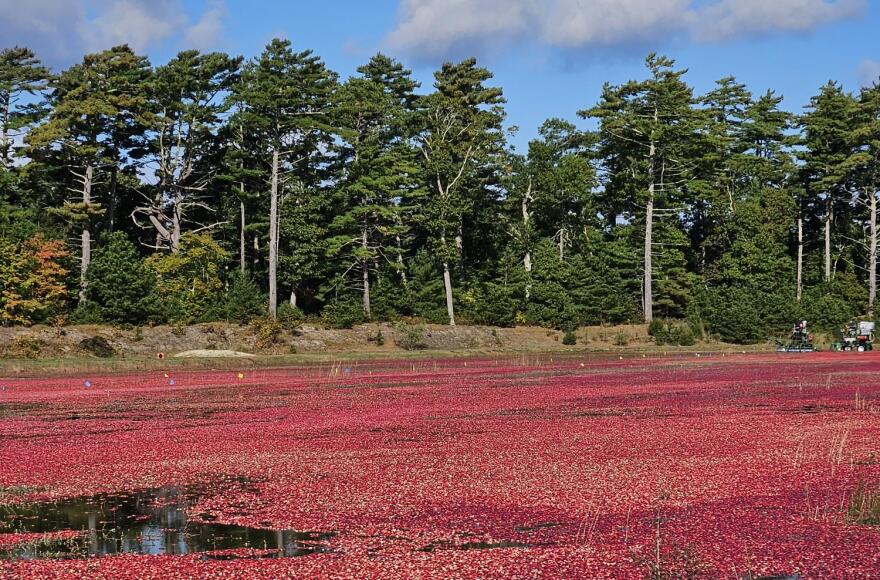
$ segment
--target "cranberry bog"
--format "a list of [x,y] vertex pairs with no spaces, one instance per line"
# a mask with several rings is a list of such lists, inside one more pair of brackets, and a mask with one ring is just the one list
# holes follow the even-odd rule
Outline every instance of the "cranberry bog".
[[524,357],[497,359],[342,363],[282,369],[175,370],[93,376],[88,374],[0,380],[0,577],[246,577],[463,578],[472,577],[647,578],[880,577],[880,354],[821,353],[615,359]]

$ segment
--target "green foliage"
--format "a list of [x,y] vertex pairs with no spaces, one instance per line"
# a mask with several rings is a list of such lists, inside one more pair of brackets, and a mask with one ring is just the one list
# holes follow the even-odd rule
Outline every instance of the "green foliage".
[[[795,318],[806,318],[814,329],[834,332],[843,322],[869,312],[871,210],[880,186],[880,86],[850,94],[833,81],[820,88],[802,117],[791,116],[773,91],[757,96],[733,77],[722,78],[704,95],[695,95],[685,71],[665,56],[649,55],[644,78],[605,87],[597,103],[579,113],[596,121],[596,131],[582,131],[565,119],[548,119],[521,154],[507,143],[503,94],[489,71],[472,59],[443,65],[426,94],[415,95],[418,85],[403,65],[380,53],[342,83],[316,54],[276,39],[248,63],[224,54],[186,50],[159,67],[124,46],[88,55],[53,79],[28,48],[0,50],[0,134],[14,137],[0,142],[0,324],[11,325],[110,322],[129,326],[171,320],[177,333],[194,321],[229,320],[247,323],[265,310],[272,158],[279,154],[278,298],[293,293],[300,308],[335,328],[363,322],[368,287],[371,320],[417,319],[448,323],[447,298],[459,309],[458,321],[501,326],[526,323],[570,331],[580,325],[630,323],[648,318],[646,304],[652,303],[657,343],[686,344],[700,336],[741,343],[761,342],[788,329]],[[72,254],[80,254],[80,236],[90,238],[94,256],[79,303],[72,300],[82,285]],[[280,300],[279,325],[293,333],[303,316]],[[239,275],[238,253],[254,277]],[[649,204],[653,208],[652,239],[647,241]],[[653,266],[645,277],[646,240]]]
[[703,305],[702,312],[710,332],[724,342],[739,344],[753,344],[767,339],[764,323],[762,322],[756,300],[755,294],[739,287],[719,287],[707,291],[702,298]]
[[488,284],[464,293],[461,300],[466,315],[469,320],[477,324],[510,328],[516,326],[516,316],[519,304],[511,287],[497,284]]
[[103,323],[102,312],[100,306],[94,302],[86,301],[81,301],[70,315],[70,323],[76,325],[97,325]]
[[332,302],[325,307],[322,313],[322,322],[327,328],[344,329],[351,328],[356,325],[366,322],[362,306],[357,300],[348,298],[341,298]]
[[538,282],[531,287],[531,294],[526,313],[530,323],[540,326],[559,329],[565,329],[576,325],[577,316],[573,302],[562,284],[555,282]]
[[174,322],[190,323],[206,321],[209,313],[222,298],[223,284],[220,278],[221,269],[228,256],[210,236],[205,234],[184,234],[181,239],[179,251],[175,252],[150,256],[145,263],[155,274],[157,281],[157,291],[162,298],[167,320]]
[[695,337],[694,332],[689,323],[666,319],[665,320],[655,319],[649,324],[649,335],[654,337],[656,344],[660,345],[681,346],[693,346],[695,343]]
[[105,237],[92,262],[87,274],[86,300],[94,304],[102,321],[119,325],[134,325],[158,320],[160,316],[160,301],[157,292],[157,281],[155,273],[147,267],[137,254],[136,249],[123,232],[116,232]]
[[853,319],[859,312],[857,304],[849,295],[833,292],[824,292],[820,289],[810,289],[806,294],[801,308],[802,318],[811,323],[813,329],[829,332],[836,332],[844,325]]
[[277,315],[277,320],[284,330],[288,332],[296,332],[305,319],[305,317],[301,310],[293,306],[289,302],[285,302],[279,307]]
[[265,311],[265,297],[249,275],[237,269],[230,279],[228,290],[220,303],[222,318],[242,324],[246,324]]
[[562,344],[568,346],[573,346],[577,344],[577,337],[575,331],[569,329],[564,332],[562,340]]
[[425,337],[425,328],[421,325],[412,325],[401,322],[394,325],[395,335],[395,344],[401,348],[408,351],[425,350],[428,346]]

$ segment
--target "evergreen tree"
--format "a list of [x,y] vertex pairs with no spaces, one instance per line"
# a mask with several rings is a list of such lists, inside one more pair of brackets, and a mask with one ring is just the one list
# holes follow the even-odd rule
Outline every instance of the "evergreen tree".
[[345,258],[346,274],[354,270],[360,270],[359,282],[364,313],[367,318],[371,318],[370,272],[385,264],[397,269],[399,263],[395,258],[397,236],[401,233],[398,199],[412,189],[412,175],[416,173],[413,151],[406,139],[407,118],[400,99],[376,81],[353,77],[340,87],[335,108],[338,129],[342,140],[337,149],[336,172],[341,178],[337,190],[341,206],[330,227],[334,235],[329,241],[329,254]]
[[158,319],[160,307],[156,288],[157,280],[155,275],[145,264],[138,255],[135,247],[123,232],[113,232],[104,238],[87,273],[86,300],[95,307],[101,320],[112,324],[135,325]]
[[234,84],[241,59],[221,53],[202,54],[196,51],[186,51],[180,53],[167,64],[156,69],[150,88],[150,129],[148,147],[151,165],[155,168],[157,183],[155,195],[147,204],[138,206],[132,215],[136,223],[151,231],[150,246],[178,252],[185,226],[189,225],[197,232],[215,227],[217,200],[208,198],[216,171],[211,155],[218,146],[217,135],[226,105],[225,95]]
[[[269,243],[268,251],[269,311],[273,317],[277,315],[280,211],[278,206],[285,191],[289,192],[288,208],[283,229],[288,236],[289,244],[298,250],[300,244],[321,244],[322,238],[308,235],[307,226],[315,223],[315,215],[303,215],[298,209],[309,207],[308,214],[320,209],[308,197],[316,193],[322,182],[321,168],[332,130],[328,116],[331,96],[336,84],[336,75],[327,69],[322,61],[310,51],[294,52],[289,41],[276,39],[269,43],[263,53],[244,67],[240,81],[233,89],[232,100],[240,106],[235,118],[244,130],[245,138],[259,144],[262,166],[270,168],[265,174],[269,185]],[[299,271],[304,266],[315,266],[321,251],[305,252],[307,264],[287,262],[286,267],[291,274],[291,302],[295,305],[296,290],[308,273]]]
[[425,185],[414,202],[419,204],[418,219],[427,236],[431,253],[436,256],[442,269],[448,323],[455,326],[455,318],[451,267],[461,260],[464,247],[465,223],[475,217],[483,204],[490,199],[486,172],[502,151],[504,137],[501,125],[504,118],[502,90],[498,88],[483,86],[493,76],[488,70],[477,66],[475,59],[469,59],[457,64],[447,63],[435,75],[435,92],[421,99],[419,106],[420,133],[417,139]]
[[848,213],[848,166],[846,162],[852,153],[850,130],[856,114],[856,100],[851,94],[845,93],[838,84],[829,81],[811,101],[808,112],[801,116],[800,123],[803,130],[802,146],[803,179],[807,193],[807,202],[811,204],[815,216],[823,222],[824,246],[824,282],[831,282],[833,267],[832,262],[833,232],[835,219],[844,220]]
[[612,217],[622,214],[624,218],[641,222],[644,227],[643,309],[646,322],[653,320],[654,282],[659,273],[654,269],[654,255],[665,251],[654,239],[655,219],[677,220],[682,211],[677,205],[685,202],[685,186],[690,176],[690,161],[700,149],[697,138],[700,133],[701,115],[696,114],[692,106],[694,101],[691,89],[682,79],[687,70],[674,70],[675,61],[652,53],[645,61],[651,77],[643,81],[632,81],[616,87],[606,84],[599,104],[578,114],[599,120],[599,154],[602,159],[605,181],[604,186]]
[[47,88],[50,74],[47,68],[43,66],[31,50],[23,47],[15,47],[0,50],[0,186],[4,182],[3,174],[11,171],[14,155],[14,143],[22,137],[22,130],[41,116],[41,112],[34,100],[38,99],[43,91]]

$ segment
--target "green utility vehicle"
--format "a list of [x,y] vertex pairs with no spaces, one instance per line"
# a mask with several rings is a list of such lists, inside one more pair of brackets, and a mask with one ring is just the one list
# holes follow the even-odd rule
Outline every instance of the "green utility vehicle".
[[834,344],[834,350],[850,352],[851,351],[864,352],[873,350],[875,323],[872,321],[853,321],[841,330],[840,335],[840,340]]

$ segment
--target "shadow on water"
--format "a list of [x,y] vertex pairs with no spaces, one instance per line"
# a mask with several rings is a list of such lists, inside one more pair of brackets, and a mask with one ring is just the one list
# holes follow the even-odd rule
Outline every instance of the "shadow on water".
[[295,557],[327,552],[334,532],[303,532],[288,530],[273,530],[205,522],[210,516],[196,514],[196,521],[189,519],[188,512],[198,498],[209,494],[198,488],[173,486],[129,494],[110,494],[76,498],[57,502],[37,503],[0,507],[0,534],[15,533],[47,534],[73,531],[80,534],[60,541],[49,536],[45,541],[38,540],[0,550],[0,558],[26,559],[69,558],[122,554],[177,555],[200,553],[205,558],[233,558],[239,555],[232,551],[246,549],[241,557]]

